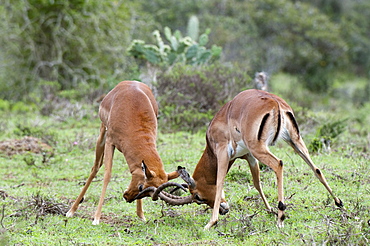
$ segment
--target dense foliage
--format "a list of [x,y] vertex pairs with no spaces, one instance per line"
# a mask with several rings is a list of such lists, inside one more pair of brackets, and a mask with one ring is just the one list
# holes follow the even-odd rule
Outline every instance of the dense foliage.
[[2,65],[0,78],[1,82],[0,90],[1,96],[10,99],[21,99],[36,88],[41,81],[57,81],[63,89],[76,88],[82,84],[87,84],[96,87],[110,80],[120,80],[124,75],[128,63],[125,52],[126,46],[130,39],[130,23],[129,6],[120,1],[67,1],[59,0],[53,1],[24,0],[16,2],[8,1],[0,5],[1,22],[0,27],[1,36],[0,40],[1,50],[0,57]]
[[139,79],[140,64],[133,60],[126,51],[130,43],[136,38],[149,43],[156,43],[152,31],[158,30],[158,35],[165,35],[165,27],[185,33],[189,28],[190,23],[196,23],[192,36],[195,40],[199,34],[210,28],[209,41],[206,48],[216,45],[223,47],[222,61],[237,63],[248,68],[250,74],[263,70],[271,74],[282,71],[301,76],[301,83],[313,92],[330,92],[338,73],[355,73],[361,76],[369,76],[370,60],[370,37],[369,33],[370,3],[365,0],[354,1],[346,0],[336,1],[278,0],[244,1],[231,0],[225,1],[172,1],[162,0],[144,1],[96,1],[76,0],[70,1],[22,0],[17,2],[2,0],[0,7],[0,63],[0,96],[5,99],[18,100],[27,98],[30,92],[36,88],[41,81],[55,81],[60,84],[61,89],[79,89],[82,84],[95,88],[109,89],[121,79]]
[[[174,2],[170,3],[164,0],[159,0],[143,6],[144,10],[152,12],[158,23],[165,23],[172,28],[178,28],[187,16],[194,14],[199,16],[201,28],[211,27],[212,31],[210,41],[222,46],[224,50],[224,59],[251,64],[252,70],[264,70],[269,72],[286,71],[301,75],[306,79],[307,87],[313,90],[326,90],[330,84],[326,84],[330,78],[331,73],[343,68],[348,72],[361,70],[365,76],[370,67],[366,57],[369,57],[369,32],[367,18],[370,12],[370,6],[368,1],[351,1],[347,0],[337,1],[301,1],[282,0],[274,1],[269,0],[257,1],[201,1],[194,3],[185,3],[178,5]],[[176,16],[170,13],[176,9],[181,9]],[[324,83],[323,87],[315,79],[321,79]]]
[[161,113],[159,120],[163,130],[184,130],[194,132],[205,129],[210,121],[221,106],[231,99],[242,90],[252,87],[251,79],[247,73],[245,68],[241,68],[234,64],[224,64],[216,63],[208,66],[196,67],[188,65],[186,66],[179,64],[175,66],[169,71],[160,75],[157,82],[158,101]]

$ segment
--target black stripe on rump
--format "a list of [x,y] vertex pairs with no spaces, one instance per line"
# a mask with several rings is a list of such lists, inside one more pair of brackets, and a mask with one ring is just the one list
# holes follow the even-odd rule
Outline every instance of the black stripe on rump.
[[265,125],[267,120],[270,115],[268,112],[263,118],[261,123],[260,126],[258,134],[258,140],[260,140],[263,132],[263,129]]
[[294,116],[293,116],[292,112],[286,112],[286,113],[290,119],[293,124],[293,125],[296,130],[298,135],[299,135],[299,130],[298,125],[296,121]]
[[278,121],[277,130],[272,143],[276,142],[277,138],[278,138],[281,126],[281,119],[280,110],[278,110]]

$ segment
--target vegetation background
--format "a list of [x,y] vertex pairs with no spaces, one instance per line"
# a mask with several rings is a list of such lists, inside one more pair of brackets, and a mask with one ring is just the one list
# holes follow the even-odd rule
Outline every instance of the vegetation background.
[[[63,0],[0,0],[0,182],[0,245],[116,245],[139,244],[155,245],[210,244],[291,244],[368,245],[370,238],[370,178],[369,158],[370,135],[370,2],[366,0],[247,0],[201,1],[137,0],[133,1]],[[284,98],[294,109],[304,138],[316,162],[326,175],[329,182],[345,204],[345,210],[336,209],[324,190],[300,159],[282,143],[272,149],[275,154],[287,161],[285,189],[288,203],[286,229],[276,229],[274,217],[266,213],[251,180],[250,172],[244,162],[236,162],[227,177],[226,194],[231,206],[229,214],[221,218],[217,227],[207,232],[202,231],[211,214],[205,207],[192,205],[173,209],[159,202],[145,201],[148,222],[141,222],[134,216],[134,205],[122,202],[122,193],[130,179],[125,161],[121,154],[116,153],[113,177],[103,210],[103,223],[95,228],[90,222],[100,193],[101,172],[75,217],[67,220],[64,215],[86,178],[93,163],[95,139],[98,132],[99,121],[97,114],[99,98],[123,80],[141,80],[152,87],[160,107],[158,149],[168,172],[182,164],[192,173],[205,145],[204,137],[207,125],[219,108],[239,92],[253,87],[255,72],[268,72],[270,91]],[[269,200],[273,205],[277,197],[273,173],[261,163],[263,185]]]

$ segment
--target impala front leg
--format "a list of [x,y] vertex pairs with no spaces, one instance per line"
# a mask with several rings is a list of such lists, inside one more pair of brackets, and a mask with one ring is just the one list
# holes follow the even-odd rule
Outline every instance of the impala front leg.
[[107,144],[106,143],[104,153],[105,151],[105,158],[104,162],[105,168],[104,178],[101,196],[100,197],[99,202],[94,218],[93,225],[98,225],[100,221],[101,213],[105,195],[107,188],[109,181],[110,183],[112,168],[112,164],[114,151],[115,147],[111,144]]
[[221,205],[221,199],[223,196],[223,190],[224,180],[228,170],[228,167],[229,159],[227,155],[227,151],[218,151],[221,153],[218,155],[217,168],[217,174],[216,191],[215,198],[212,215],[211,219],[204,229],[207,230],[217,223],[220,205]]
[[137,201],[136,199],[136,211],[137,215],[142,221],[146,221],[146,219],[144,215],[143,208],[142,202],[143,203],[142,199],[138,199]]
[[84,196],[92,181],[94,179],[103,163],[104,152],[105,136],[106,130],[105,132],[105,127],[102,123],[101,125],[100,132],[96,145],[96,150],[95,155],[96,155],[94,164],[91,170],[91,172],[82,190],[77,198],[66,215],[66,217],[72,217],[75,212],[78,208],[79,204],[83,201],[84,197]]

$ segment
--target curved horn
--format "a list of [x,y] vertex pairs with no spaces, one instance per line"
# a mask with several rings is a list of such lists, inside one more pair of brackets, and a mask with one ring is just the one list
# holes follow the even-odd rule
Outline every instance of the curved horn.
[[149,192],[155,192],[156,190],[156,188],[154,187],[147,187],[147,188],[138,193],[138,195],[136,195],[136,196],[133,200],[141,199],[145,197],[150,196]]
[[159,186],[152,195],[152,198],[154,201],[158,199],[158,195],[162,192],[162,190],[168,187],[175,186],[182,189],[182,190],[187,191],[182,185],[174,182],[168,182],[166,183],[165,183]]
[[[174,195],[173,194],[163,191],[161,192],[161,193],[168,197],[172,199],[182,199],[185,198],[180,196]],[[179,188],[174,188],[177,189]]]
[[180,176],[188,185],[190,190],[191,190],[195,189],[196,185],[194,180],[189,174],[184,167],[178,166],[177,172],[178,172]]
[[[192,195],[191,195],[184,197],[173,195],[168,193],[164,191],[160,191],[158,192],[157,191],[158,189],[154,187],[148,187],[139,193],[134,199],[134,200],[141,199],[145,197],[150,196],[149,192],[157,192],[157,197],[158,199],[158,196],[169,205],[176,206],[185,205],[193,202],[193,200]],[[163,189],[166,187],[172,186],[173,184],[169,185],[162,185],[159,187],[164,187]],[[180,184],[175,183],[177,187],[184,189]],[[152,196],[154,197],[154,193]],[[164,183],[167,184],[169,183]]]
[[[176,206],[185,205],[193,202],[193,198],[192,195],[191,195],[184,197],[173,195],[168,193],[164,191],[159,191],[157,195],[157,199],[159,195],[159,197],[168,204],[174,206]],[[149,192],[156,192],[158,189],[154,187],[148,187],[139,193],[134,199],[134,200],[141,199],[145,197],[150,196]],[[180,184],[176,184],[182,187],[179,188],[185,189]],[[167,187],[171,185],[166,186]]]
[[188,204],[193,202],[193,196],[191,195],[184,197],[174,195],[163,191],[166,187],[176,186],[175,190],[180,188],[185,191],[188,191],[184,188],[188,188],[191,190],[195,189],[196,187],[194,179],[193,179],[185,169],[184,167],[178,166],[178,170],[177,171],[181,177],[187,184],[183,184],[183,185],[176,183],[172,182],[168,182],[163,184],[157,188],[153,187],[149,187],[140,192],[134,199],[134,200],[143,198],[149,196],[151,196],[153,200],[157,200],[159,196],[163,201],[164,201],[170,205],[175,206],[183,205]]
[[[171,194],[172,194],[180,188],[178,187],[176,187],[172,189],[168,192]],[[188,184],[185,183],[180,185],[187,189],[189,188]]]
[[[153,187],[154,186],[148,187],[146,188],[136,195],[134,199],[133,200],[141,199],[148,196],[151,196],[153,200],[157,200],[158,198],[159,193],[164,192],[166,195],[167,196],[173,199],[182,199],[183,197],[173,195],[163,191],[163,189],[168,188],[166,187],[176,186],[176,189],[180,188],[185,191],[188,191],[184,188],[187,188],[187,186],[185,183],[185,187],[180,184],[172,182],[168,182],[163,184],[157,188]],[[152,194],[148,194],[151,192],[152,192]]]
[[159,197],[164,201],[170,205],[174,206],[178,206],[188,204],[193,202],[193,198],[192,195],[184,197],[180,197],[172,198],[168,197],[162,193],[159,193]]
[[[184,197],[174,195],[163,191],[164,188],[172,186],[176,186],[175,190],[180,188],[186,191],[185,187],[188,188],[188,185],[186,184],[181,185],[177,183],[172,182],[168,182],[164,184],[163,184],[159,187],[158,188],[152,196],[153,200],[158,198],[158,196],[164,201],[168,204],[173,206],[177,206],[189,204],[193,202],[193,196],[191,195]],[[195,182],[192,183],[194,183],[193,187],[195,187]],[[186,170],[185,173],[187,173]],[[189,179],[192,180],[192,178]]]

